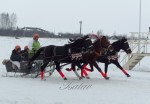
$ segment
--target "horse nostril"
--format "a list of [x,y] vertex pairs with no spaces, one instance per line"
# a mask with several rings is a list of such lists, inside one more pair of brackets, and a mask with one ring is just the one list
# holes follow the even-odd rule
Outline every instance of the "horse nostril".
[[129,52],[132,53],[132,51]]

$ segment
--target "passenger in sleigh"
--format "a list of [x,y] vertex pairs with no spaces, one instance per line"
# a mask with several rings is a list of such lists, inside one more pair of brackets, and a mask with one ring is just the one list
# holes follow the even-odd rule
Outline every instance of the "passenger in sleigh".
[[[11,55],[10,60],[14,66],[15,64],[19,70],[20,68],[20,62],[24,61],[24,57],[21,56],[21,47],[18,45],[16,45],[14,49],[13,48]],[[15,69],[15,66],[12,67]]]
[[24,50],[21,50],[20,54],[22,57],[24,61],[28,61],[29,57],[29,52],[28,54],[29,49],[27,45],[24,47]]

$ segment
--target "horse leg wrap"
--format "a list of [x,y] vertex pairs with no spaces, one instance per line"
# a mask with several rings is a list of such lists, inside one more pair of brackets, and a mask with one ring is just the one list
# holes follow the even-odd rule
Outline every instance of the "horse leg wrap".
[[82,69],[85,69],[87,65],[85,63],[82,67]]
[[84,77],[83,72],[81,69],[81,77]]
[[85,70],[91,72],[91,69],[90,69],[86,67],[85,66]]
[[123,68],[122,71],[126,76],[127,74],[127,73]]
[[63,71],[59,71],[59,73],[63,79],[65,77],[63,73],[61,72]]
[[84,69],[85,69],[87,65],[85,63],[82,67],[81,72],[81,77],[84,77],[83,74],[86,76],[88,76],[88,75]]
[[81,77],[85,77],[82,75],[84,74],[87,79],[91,79],[90,78],[87,73],[83,68],[81,71]]
[[44,72],[42,70],[40,73],[41,80],[45,79],[44,78]]
[[106,78],[106,74],[101,71],[100,70],[101,75],[105,78]]
[[90,69],[86,67],[87,65],[88,64],[84,64],[82,68],[83,69],[87,70],[85,71],[90,71],[91,73],[91,69]]
[[122,71],[127,77],[131,77],[130,76],[123,68]]
[[83,69],[82,69],[81,73],[82,73],[86,76],[88,76],[87,72]]

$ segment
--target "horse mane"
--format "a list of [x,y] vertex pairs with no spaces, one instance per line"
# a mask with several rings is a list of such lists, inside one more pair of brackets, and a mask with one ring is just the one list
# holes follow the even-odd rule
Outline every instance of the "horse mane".
[[99,39],[103,37],[104,36],[99,36],[95,34],[91,34],[90,33],[89,38],[94,38]]
[[87,35],[82,37],[71,39],[69,39],[69,42],[71,46],[73,46],[80,43],[78,43],[79,41],[81,43],[82,42],[87,39],[89,39],[89,36]]
[[105,37],[106,39],[106,36],[99,36],[95,35],[97,36],[93,36],[97,38],[96,39],[93,43],[97,42],[99,39],[100,41],[100,39]]

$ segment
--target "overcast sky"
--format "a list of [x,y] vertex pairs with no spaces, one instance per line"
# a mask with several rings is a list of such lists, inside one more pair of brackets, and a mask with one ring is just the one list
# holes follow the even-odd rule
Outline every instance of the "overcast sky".
[[[103,30],[104,34],[110,35],[114,33],[115,31],[118,33],[126,33],[139,31],[139,1],[141,0],[0,0],[0,13],[4,12],[13,13],[13,12],[17,14],[17,18],[18,18],[17,24],[19,27],[30,26],[34,27],[38,27],[54,32],[65,32],[78,33],[79,31],[79,21],[83,21],[82,28],[82,33],[85,33],[84,34],[93,32],[96,33],[98,29],[99,30]],[[148,27],[150,27],[150,0],[142,0],[142,27],[141,31],[148,32]]]

